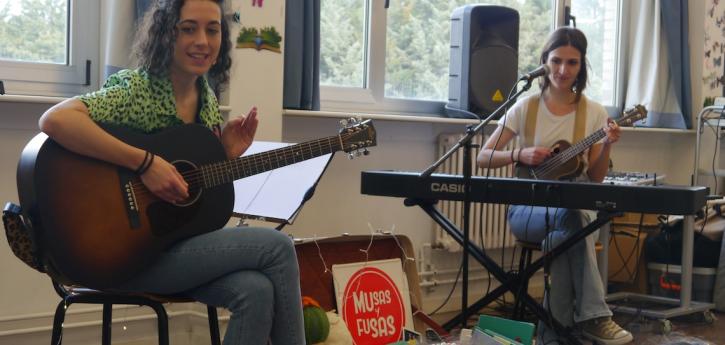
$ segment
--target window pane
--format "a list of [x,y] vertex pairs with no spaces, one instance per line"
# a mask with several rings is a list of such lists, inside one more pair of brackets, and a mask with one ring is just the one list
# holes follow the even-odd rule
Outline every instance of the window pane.
[[63,64],[67,64],[68,0],[0,0],[0,59],[18,61]]
[[[455,8],[471,2],[466,0],[444,1],[418,0],[399,0],[391,3],[388,12],[387,33],[385,97],[434,100],[445,101],[448,97],[448,78],[450,34],[450,15]],[[524,73],[538,66],[538,55],[543,44],[542,39],[550,32],[553,15],[552,0],[487,0],[487,4],[506,6],[517,10],[520,16],[519,43],[519,72]]]
[[320,33],[321,37],[320,58],[320,84],[329,86],[364,87],[366,30],[365,0],[322,0],[321,5],[321,14]]
[[571,14],[576,17],[576,26],[586,34],[588,43],[587,59],[589,64],[588,86],[584,93],[589,97],[605,105],[614,105],[614,93],[616,65],[616,38],[618,22],[617,1],[605,0],[571,0]]

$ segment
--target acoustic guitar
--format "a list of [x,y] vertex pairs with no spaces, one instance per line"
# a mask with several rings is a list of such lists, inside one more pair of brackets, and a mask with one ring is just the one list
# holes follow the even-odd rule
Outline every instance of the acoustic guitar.
[[[515,175],[520,178],[551,180],[563,180],[572,179],[578,176],[582,173],[584,166],[584,162],[582,157],[582,152],[594,144],[598,142],[606,136],[604,129],[600,129],[573,145],[565,140],[561,140],[552,145],[552,156],[537,166],[532,166],[517,162]],[[615,121],[619,126],[629,126],[647,116],[647,111],[645,107],[641,105],[637,105],[623,112],[623,116]]]
[[22,152],[17,173],[19,195],[24,214],[31,223],[35,236],[43,251],[44,263],[57,279],[99,289],[117,286],[147,266],[165,249],[179,240],[218,229],[227,224],[235,201],[232,181],[337,151],[354,153],[376,144],[376,132],[370,120],[361,122],[353,122],[337,135],[229,160],[218,138],[206,127],[194,124],[173,127],[156,134],[146,135],[122,127],[103,125],[105,130],[124,142],[149,151],[174,164],[189,185],[189,199],[177,204],[164,202],[146,189],[138,176],[128,169],[68,151],[44,134],[39,134],[28,143]]

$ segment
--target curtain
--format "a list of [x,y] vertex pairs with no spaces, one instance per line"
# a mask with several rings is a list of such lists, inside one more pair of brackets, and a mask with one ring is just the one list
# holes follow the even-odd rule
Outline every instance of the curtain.
[[287,109],[320,110],[319,83],[320,28],[320,0],[286,0],[285,36],[284,43],[284,78],[283,107]]
[[688,8],[688,0],[669,0],[662,2],[661,12],[663,19],[665,35],[667,41],[669,64],[669,71],[673,78],[674,88],[675,94],[682,113],[683,119],[687,129],[692,128],[692,121],[691,116],[692,102],[690,72],[690,48],[688,44],[689,31]]
[[[623,78],[625,82],[623,103],[620,107],[627,107],[637,104],[644,104],[648,110],[647,125],[651,127],[680,128],[691,128],[690,110],[691,106],[691,90],[689,78],[689,48],[687,44],[687,0],[644,0],[642,1],[627,1],[624,10],[629,13],[623,23],[623,32],[628,33],[623,39],[624,45],[625,63]],[[680,6],[684,7],[684,14],[682,14]]]
[[135,0],[135,21],[138,22],[144,15],[146,11],[150,6],[153,0]]
[[130,50],[132,43],[134,32],[135,5],[133,1],[123,0],[107,0],[103,2],[103,12],[101,28],[101,65],[103,69],[101,84],[110,75],[120,70],[130,66]]

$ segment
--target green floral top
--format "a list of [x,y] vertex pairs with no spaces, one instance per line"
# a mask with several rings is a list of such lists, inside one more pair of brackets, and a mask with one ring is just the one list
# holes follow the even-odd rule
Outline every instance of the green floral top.
[[[177,116],[174,96],[171,82],[168,77],[161,78],[151,75],[144,70],[130,70],[126,69],[111,75],[100,90],[76,97],[86,105],[93,120],[100,123],[107,123],[126,126],[147,133],[153,133],[168,127],[183,124],[182,120]],[[218,136],[223,119],[220,113],[217,99],[205,78],[199,78],[199,84],[201,92],[197,122],[211,128]]]

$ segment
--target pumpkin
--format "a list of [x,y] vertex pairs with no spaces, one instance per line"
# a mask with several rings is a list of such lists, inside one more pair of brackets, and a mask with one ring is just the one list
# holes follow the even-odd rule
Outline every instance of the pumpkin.
[[329,335],[330,327],[329,321],[325,312],[320,306],[318,302],[311,298],[303,295],[303,311],[305,335],[306,344],[311,345],[325,341]]

